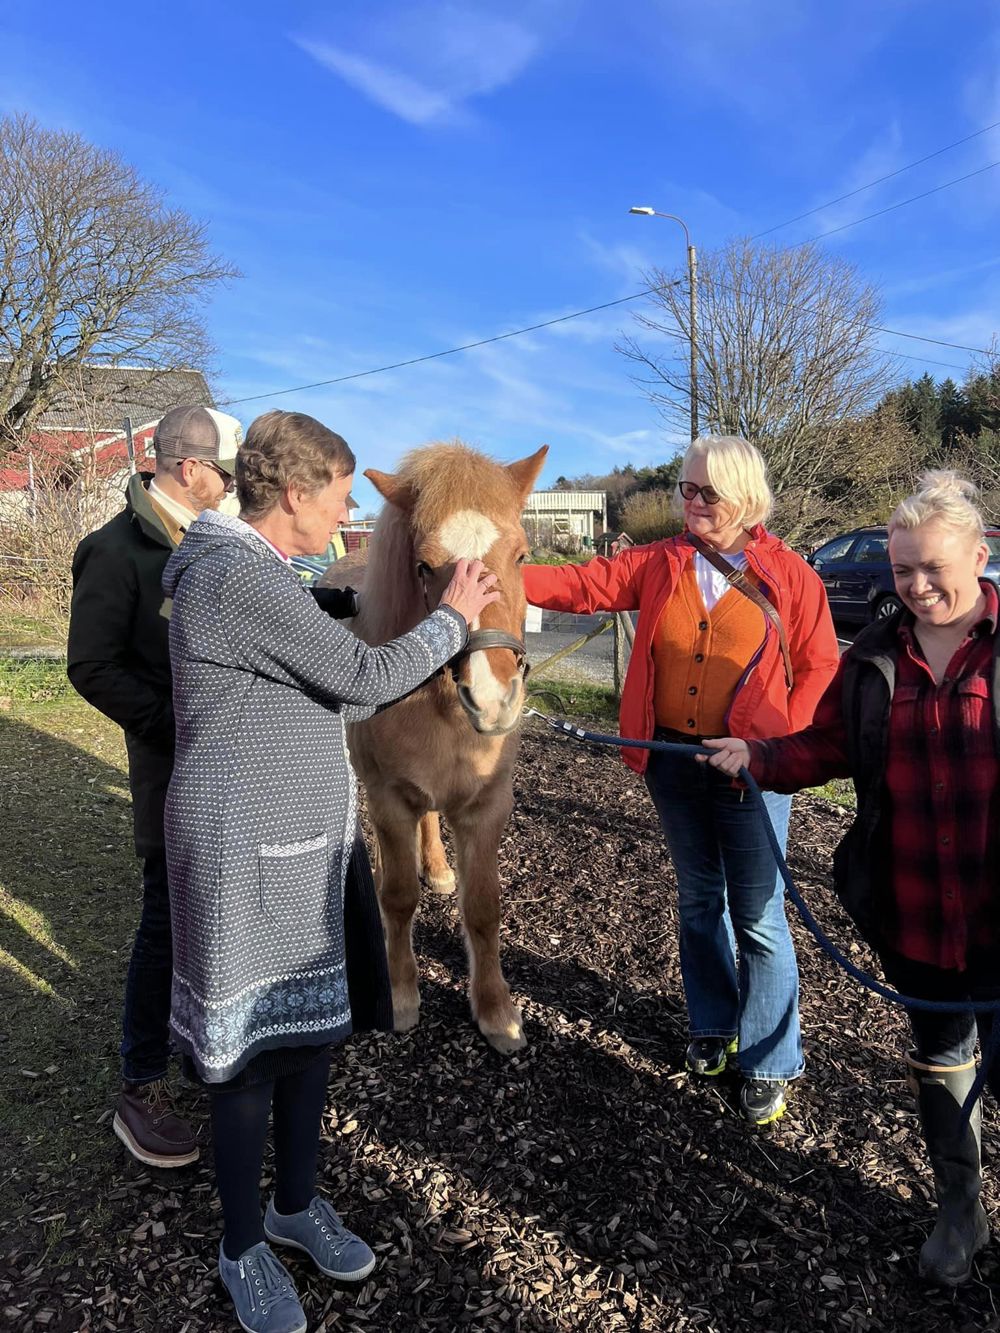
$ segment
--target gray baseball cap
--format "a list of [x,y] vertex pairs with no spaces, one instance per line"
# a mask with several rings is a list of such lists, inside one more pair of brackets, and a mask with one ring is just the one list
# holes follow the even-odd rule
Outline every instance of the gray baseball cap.
[[234,416],[209,408],[196,405],[176,407],[167,412],[156,426],[153,439],[154,450],[158,458],[178,460],[188,458],[214,463],[229,475],[234,475],[237,449],[242,441],[242,426]]

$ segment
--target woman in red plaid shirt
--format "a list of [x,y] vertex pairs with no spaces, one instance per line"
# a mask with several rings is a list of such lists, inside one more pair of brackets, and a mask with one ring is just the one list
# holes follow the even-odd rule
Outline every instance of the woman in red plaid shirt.
[[[1000,892],[998,866],[1000,717],[997,589],[982,577],[989,556],[973,486],[950,471],[926,472],[916,494],[901,502],[889,523],[889,553],[902,612],[866,627],[844,658],[809,727],[780,739],[747,742],[730,738],[705,743],[719,752],[707,762],[734,776],[744,764],[763,788],[786,793],[820,784],[834,777],[852,777],[857,793],[857,817],[834,856],[835,888],[845,907],[880,957],[886,978],[902,992],[918,998],[959,1001],[1000,999]],[[921,1275],[953,1287],[969,1279],[974,1255],[990,1238],[981,1193],[979,1107],[963,1135],[959,1112],[975,1078],[976,1016],[967,1012],[946,1013],[909,1011],[915,1048],[906,1056],[937,1190],[937,1224],[919,1254]],[[980,1015],[977,1031],[985,1046],[991,1015]],[[1000,1068],[994,1067],[987,1082],[1000,1099]]]

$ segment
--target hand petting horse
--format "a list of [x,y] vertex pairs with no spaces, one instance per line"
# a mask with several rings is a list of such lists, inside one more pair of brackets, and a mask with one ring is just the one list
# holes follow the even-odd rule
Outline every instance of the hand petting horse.
[[[497,862],[498,843],[513,806],[511,775],[518,748],[526,660],[522,635],[526,604],[519,567],[529,551],[519,515],[544,462],[548,447],[506,467],[457,442],[431,445],[408,454],[395,475],[368,469],[365,474],[386,500],[371,540],[355,631],[370,644],[383,644],[406,632],[436,606],[459,559],[481,559],[496,576],[501,595],[470,628],[471,637],[461,657],[402,702],[350,730],[350,753],[367,792],[369,814],[378,839],[377,883],[386,936],[396,1030],[406,1030],[418,1023],[420,1002],[417,965],[412,946],[412,922],[419,901],[421,873],[434,889],[445,890],[454,883],[440,839],[438,812],[446,815],[456,847],[459,897],[470,964],[470,1004],[481,1033],[495,1049],[508,1054],[525,1045],[520,1012],[512,1002],[499,960],[500,887]],[[357,583],[357,564],[331,566],[323,583]]]

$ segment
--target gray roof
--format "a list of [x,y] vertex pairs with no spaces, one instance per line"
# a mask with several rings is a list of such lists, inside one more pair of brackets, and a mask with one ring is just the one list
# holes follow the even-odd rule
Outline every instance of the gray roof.
[[74,382],[62,388],[51,405],[34,420],[32,429],[57,428],[81,428],[89,430],[116,431],[121,430],[124,417],[130,416],[134,428],[159,419],[172,407],[187,405],[215,406],[204,374],[196,370],[162,370],[119,366],[83,365],[74,375]]

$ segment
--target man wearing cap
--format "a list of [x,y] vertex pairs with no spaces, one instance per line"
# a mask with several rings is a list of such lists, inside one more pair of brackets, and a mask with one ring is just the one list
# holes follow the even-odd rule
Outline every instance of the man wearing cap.
[[85,699],[124,729],[132,794],[136,853],[143,860],[143,903],[126,982],[122,1045],[122,1087],[113,1124],[115,1133],[138,1161],[163,1168],[187,1165],[199,1157],[195,1132],[175,1111],[166,1082],[172,958],[171,929],[163,827],[164,800],[173,765],[174,733],[167,619],[163,614],[162,574],[170,554],[200,511],[217,508],[233,486],[241,426],[235,417],[198,405],[167,411],[153,434],[157,473],[132,476],[122,512],[79,544],[73,561],[73,590],[67,664],[70,682]]

